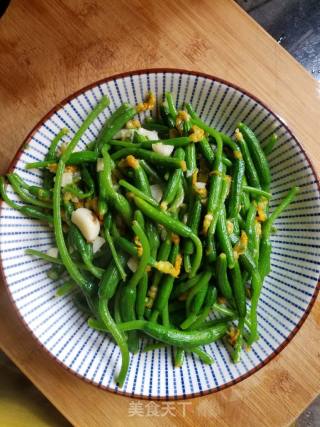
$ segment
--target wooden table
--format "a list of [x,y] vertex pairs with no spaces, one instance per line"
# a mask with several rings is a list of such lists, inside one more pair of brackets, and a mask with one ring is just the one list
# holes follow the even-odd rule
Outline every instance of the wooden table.
[[[140,1],[136,0],[49,0],[12,0],[0,26],[0,168],[3,173],[26,135],[45,113],[66,96],[93,81],[123,71],[152,67],[175,67],[201,71],[222,77],[247,89],[263,100],[283,118],[301,141],[318,171],[320,165],[319,134],[320,112],[320,86],[301,66],[235,4],[229,0]],[[183,417],[183,406],[175,404],[172,415],[163,415],[168,409],[163,405],[162,414],[149,417],[137,415],[148,411],[145,401],[136,401],[104,391],[86,383],[67,372],[36,347],[33,339],[17,318],[2,285],[0,291],[0,343],[3,350],[66,417],[76,426],[168,425],[172,425],[259,426],[284,426],[290,424],[320,392],[320,305],[318,300],[302,329],[287,348],[262,370],[239,384],[218,393],[188,401]]]

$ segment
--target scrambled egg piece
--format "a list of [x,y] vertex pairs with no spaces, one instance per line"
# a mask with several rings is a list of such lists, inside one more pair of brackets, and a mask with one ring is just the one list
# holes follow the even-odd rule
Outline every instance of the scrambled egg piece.
[[176,258],[175,263],[174,265],[168,261],[159,261],[155,263],[155,268],[159,271],[165,274],[168,274],[176,278],[179,276],[181,269],[182,262],[182,258],[181,254],[178,254]]
[[129,129],[137,129],[141,127],[141,124],[139,120],[137,119],[131,119],[133,120],[129,120],[126,124],[126,128]]
[[78,170],[77,166],[73,165],[67,165],[65,168],[65,172],[69,172],[73,173],[78,172]]
[[186,162],[183,160],[180,161],[180,166],[183,172],[184,170],[184,173],[187,169]]
[[180,110],[177,115],[176,118],[176,125],[177,129],[181,129],[183,122],[185,122],[189,120],[190,118],[190,116],[186,111]]
[[229,336],[228,340],[231,345],[234,346],[236,346],[235,345],[240,333],[239,329],[234,327],[231,327],[227,334]]
[[139,166],[139,160],[138,160],[132,155],[128,155],[126,158],[126,162],[128,167],[130,167],[134,169],[137,169]]
[[248,237],[246,233],[242,229],[239,242],[234,246],[233,251],[235,259],[239,259],[237,258],[246,251],[248,243]]
[[98,208],[98,199],[96,198],[92,198],[94,199],[89,199],[85,201],[85,207],[94,211],[97,212]]
[[171,236],[171,241],[174,243],[172,244],[178,245],[180,242],[180,236],[174,233],[172,233]]
[[198,169],[195,169],[192,174],[192,186],[195,186],[197,182],[198,173]]
[[258,213],[257,217],[257,221],[262,222],[266,221],[267,217],[266,212],[265,212],[268,202],[269,201],[265,198],[262,199],[262,200],[258,202],[257,209],[257,213]]
[[233,154],[234,158],[241,160],[242,158],[242,154],[240,150],[237,150],[233,151]]
[[238,128],[235,131],[235,137],[238,142],[240,142],[244,141],[243,135],[242,134]]
[[154,94],[150,91],[147,96],[146,101],[142,103],[138,103],[136,107],[136,110],[139,114],[139,112],[143,112],[148,110],[152,110],[154,107],[156,102],[156,98]]
[[47,166],[47,169],[52,173],[56,173],[58,165],[56,164],[58,163],[53,163],[55,164],[51,164]]
[[204,130],[195,125],[193,125],[191,129],[192,133],[189,135],[189,139],[190,141],[195,143],[201,141],[204,137]]

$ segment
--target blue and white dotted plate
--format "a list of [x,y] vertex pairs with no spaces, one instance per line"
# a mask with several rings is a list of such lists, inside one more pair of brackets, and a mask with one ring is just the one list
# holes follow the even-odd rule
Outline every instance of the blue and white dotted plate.
[[[207,75],[177,70],[152,70],[124,74],[98,82],[70,97],[47,115],[35,128],[25,142],[12,167],[30,184],[41,184],[40,174],[36,170],[26,171],[23,166],[28,162],[43,160],[51,140],[62,127],[69,127],[71,137],[103,94],[110,96],[111,105],[91,126],[78,144],[81,149],[96,137],[104,121],[121,103],[128,101],[133,104],[141,101],[150,89],[159,97],[171,90],[178,106],[185,101],[191,102],[198,114],[209,124],[231,135],[238,121],[242,121],[252,127],[263,145],[274,131],[280,136],[278,142],[269,158],[272,175],[272,195],[271,210],[275,208],[292,185],[301,186],[300,194],[276,223],[277,233],[272,236],[272,272],[265,280],[259,307],[259,320],[260,340],[253,345],[250,352],[243,352],[241,363],[234,365],[222,343],[206,345],[205,350],[214,357],[216,363],[211,366],[205,365],[190,353],[181,369],[173,368],[171,349],[162,349],[131,356],[129,372],[123,388],[118,390],[114,380],[120,365],[120,351],[107,336],[89,328],[86,323],[86,318],[73,304],[70,296],[56,297],[55,293],[59,283],[48,278],[46,274],[51,265],[24,254],[25,249],[32,248],[45,252],[48,248],[55,246],[52,232],[45,226],[24,216],[8,207],[5,203],[1,203],[0,234],[1,256],[3,275],[11,297],[21,317],[42,347],[61,364],[77,375],[101,387],[118,393],[149,398],[177,398],[190,397],[216,391],[241,381],[262,367],[284,348],[299,329],[310,311],[318,291],[320,248],[320,235],[319,220],[320,208],[318,179],[302,148],[285,124],[263,104],[242,90],[228,83]],[[9,187],[10,197],[17,199]]]

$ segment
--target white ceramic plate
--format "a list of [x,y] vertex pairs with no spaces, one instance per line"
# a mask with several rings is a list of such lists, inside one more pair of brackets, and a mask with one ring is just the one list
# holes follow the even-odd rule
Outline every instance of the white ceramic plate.
[[[232,364],[222,343],[207,345],[205,349],[217,362],[211,366],[205,365],[192,355],[188,355],[182,369],[172,368],[172,350],[164,349],[132,356],[128,375],[123,388],[118,390],[114,380],[120,365],[120,354],[118,348],[103,334],[90,329],[86,323],[86,318],[73,304],[70,297],[57,298],[54,294],[60,282],[50,280],[46,274],[49,264],[24,254],[25,248],[33,248],[44,252],[54,245],[53,235],[46,226],[26,218],[3,203],[1,207],[0,238],[3,275],[10,294],[20,316],[41,345],[48,352],[61,364],[79,376],[99,386],[118,393],[149,398],[177,398],[190,397],[216,391],[241,381],[262,367],[284,348],[300,328],[311,308],[318,292],[317,286],[319,274],[320,241],[319,216],[320,210],[318,181],[310,162],[300,145],[287,127],[278,117],[259,101],[244,91],[228,83],[207,75],[176,70],[150,70],[119,75],[93,84],[67,99],[49,113],[34,129],[19,152],[12,167],[30,184],[41,184],[40,174],[36,170],[28,171],[24,169],[25,163],[43,159],[52,138],[63,127],[69,127],[71,137],[87,115],[103,94],[107,94],[111,100],[110,108],[96,120],[79,143],[80,149],[96,137],[106,117],[122,103],[126,101],[135,104],[143,99],[148,90],[153,90],[159,98],[167,91],[172,91],[178,105],[185,101],[191,102],[197,112],[206,122],[231,135],[238,121],[243,121],[252,127],[263,144],[272,132],[277,132],[279,140],[269,159],[272,173],[272,210],[292,185],[301,186],[300,194],[276,223],[277,234],[272,236],[272,271],[265,281],[259,308],[259,326],[261,339],[252,346],[251,352],[243,352],[241,361],[238,365]],[[10,196],[16,198],[9,188]]]

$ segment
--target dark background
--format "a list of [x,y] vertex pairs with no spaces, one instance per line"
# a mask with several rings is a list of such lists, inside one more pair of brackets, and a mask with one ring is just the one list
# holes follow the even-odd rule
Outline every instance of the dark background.
[[242,7],[271,35],[287,50],[318,80],[320,80],[320,0],[237,0],[237,3]]

